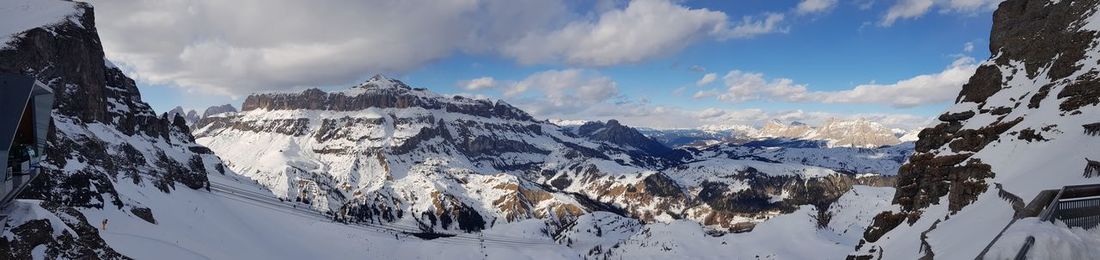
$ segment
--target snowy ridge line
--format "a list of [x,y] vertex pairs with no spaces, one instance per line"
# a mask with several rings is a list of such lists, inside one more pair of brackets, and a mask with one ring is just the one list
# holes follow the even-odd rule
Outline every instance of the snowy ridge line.
[[[238,187],[233,187],[218,183],[211,182],[211,189],[216,190],[222,194],[212,193],[217,195],[226,194],[247,200],[284,209],[279,211],[286,212],[305,217],[314,217],[330,221],[329,217],[316,211],[290,206],[284,203],[276,202],[267,198],[267,195],[258,192],[245,190]],[[487,236],[481,235],[478,237],[467,236],[459,233],[450,238],[460,238],[470,240],[480,240],[504,243],[526,245],[560,245],[543,241],[532,240],[528,240],[516,237],[498,236]],[[341,223],[353,226],[364,226],[385,229],[389,231],[408,233],[420,233],[425,232],[418,227],[396,224],[388,225],[356,222],[358,223]],[[445,238],[434,239],[434,240],[445,239]],[[227,195],[222,197],[229,198]]]

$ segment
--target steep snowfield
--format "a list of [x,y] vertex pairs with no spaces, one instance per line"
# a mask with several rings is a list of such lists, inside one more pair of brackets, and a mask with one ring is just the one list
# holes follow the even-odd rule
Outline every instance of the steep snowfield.
[[1028,259],[1100,259],[1100,235],[1100,228],[1085,229],[1079,228],[1069,228],[1064,223],[1058,222],[1053,223],[1041,221],[1037,218],[1029,218],[1019,220],[1007,229],[997,243],[992,246],[986,255],[987,259],[1011,259],[1016,257],[1027,237],[1033,237],[1035,241],[1028,253]]
[[[228,192],[182,189],[169,193],[160,192],[149,186],[135,185],[126,180],[115,183],[120,194],[128,194],[127,200],[146,205],[152,210],[156,223],[150,223],[128,212],[111,207],[100,209],[81,209],[81,213],[98,228],[101,219],[108,219],[107,230],[99,230],[99,235],[119,253],[137,259],[355,259],[365,257],[385,259],[435,259],[441,257],[461,259],[480,259],[487,255],[491,259],[574,259],[578,257],[565,247],[557,244],[544,233],[522,231],[545,229],[545,223],[516,223],[498,226],[484,235],[489,241],[481,241],[472,235],[462,238],[446,238],[426,240],[397,232],[402,227],[372,227],[337,223],[323,216],[292,208],[293,203],[280,203],[273,195],[261,196],[263,189],[246,181],[235,179],[228,175],[210,175],[211,182],[246,190],[254,190],[256,194],[237,191],[240,195],[233,195]],[[10,209],[18,218],[9,220],[9,225],[36,219],[47,219],[52,222],[63,223],[56,216],[38,206],[38,201],[23,200]]]
[[707,234],[699,224],[686,221],[647,225],[628,238],[609,248],[605,246],[603,251],[589,254],[614,258],[618,256],[625,259],[840,259],[855,246],[862,231],[877,212],[891,208],[889,201],[893,194],[893,189],[862,186],[856,186],[828,210],[836,221],[832,221],[825,228],[819,228],[816,210],[811,206],[804,206],[792,213],[774,217],[758,225],[751,232],[727,234],[716,237]]

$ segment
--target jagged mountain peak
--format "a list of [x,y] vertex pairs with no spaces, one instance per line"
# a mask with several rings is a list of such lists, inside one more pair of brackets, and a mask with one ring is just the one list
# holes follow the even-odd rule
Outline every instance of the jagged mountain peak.
[[605,122],[597,121],[590,121],[576,128],[576,134],[586,137],[593,140],[606,142],[632,149],[636,149],[644,153],[668,159],[678,159],[687,156],[681,152],[677,152],[661,143],[643,134],[635,128],[623,125],[618,121],[613,118]]
[[412,88],[404,82],[397,79],[390,78],[382,74],[376,74],[369,79],[365,82],[355,87],[357,88],[370,89],[400,89],[411,90]]
[[205,118],[214,115],[225,113],[238,112],[236,108],[230,104],[223,104],[225,105],[212,106],[207,108],[202,114],[202,118]]

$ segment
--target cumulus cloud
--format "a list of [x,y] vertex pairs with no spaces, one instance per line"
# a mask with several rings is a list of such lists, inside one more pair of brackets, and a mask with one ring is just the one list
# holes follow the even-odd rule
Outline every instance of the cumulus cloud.
[[898,19],[909,19],[916,18],[921,16],[930,10],[933,4],[933,0],[900,0],[889,8],[880,23],[881,26],[892,26]]
[[[796,110],[770,111],[759,109],[724,109],[718,108],[692,109],[651,103],[647,98],[632,98],[620,93],[617,84],[614,80],[595,71],[579,69],[568,69],[564,70],[548,70],[532,74],[521,81],[498,87],[502,90],[502,99],[527,111],[539,119],[593,120],[615,119],[632,126],[656,128],[694,128],[710,125],[728,125],[733,124],[759,126],[772,119],[819,124],[830,118],[849,119],[864,118],[878,122],[890,127],[909,129],[922,126],[929,122],[930,117],[906,114],[872,113],[849,114]],[[734,77],[758,77],[752,73],[733,73]],[[714,96],[724,94],[715,92]],[[791,83],[777,83],[782,85]]]
[[946,13],[955,12],[971,13],[978,11],[986,11],[995,9],[1002,0],[899,0],[887,10],[879,24],[880,26],[887,27],[892,26],[897,20],[912,19],[916,19],[933,9],[934,6],[939,8],[940,12]]
[[515,33],[541,28],[567,16],[568,8],[562,2],[535,0],[501,1],[446,1],[408,0],[346,1],[243,0],[237,1],[203,0],[171,0],[161,1],[113,0],[95,1],[99,31],[109,57],[137,70],[132,72],[138,79],[154,83],[171,84],[218,93],[243,94],[258,90],[323,85],[347,84],[375,73],[400,73],[459,51],[476,52],[494,50],[483,43],[512,39]]
[[804,14],[817,13],[827,11],[833,7],[837,4],[837,0],[803,0],[795,7],[795,12],[799,14]]
[[789,30],[785,27],[781,27],[781,23],[785,20],[785,15],[777,13],[765,13],[760,17],[746,16],[742,17],[741,23],[734,27],[728,29],[724,27],[719,27],[718,35],[719,39],[742,38],[750,38],[765,34],[774,33],[785,33]]
[[610,78],[591,71],[579,69],[567,69],[565,70],[551,70],[535,73],[507,88],[503,93],[504,97],[515,101],[520,107],[533,114],[544,115],[559,115],[579,112],[597,104],[606,102],[619,95],[617,83]]
[[781,31],[782,14],[770,14],[734,19],[719,11],[689,8],[674,0],[638,0],[623,4],[606,0],[591,12],[578,10],[566,0],[473,0],[451,1],[405,0],[342,1],[249,0],[233,1],[207,0],[176,0],[154,1],[130,0],[91,0],[97,7],[97,22],[107,55],[113,60],[133,70],[128,73],[145,83],[175,85],[205,93],[240,95],[262,90],[350,84],[376,73],[401,74],[456,53],[480,55],[499,54],[523,63],[564,63],[577,65],[604,66],[638,62],[676,52],[701,39],[745,38]]
[[848,104],[883,104],[903,108],[951,101],[977,68],[975,59],[968,57],[960,57],[941,72],[916,76],[888,84],[871,83],[858,85],[851,89],[835,91],[810,91],[807,85],[796,83],[793,79],[783,78],[767,79],[763,73],[746,72],[737,70],[729,72],[724,78],[726,89],[722,90],[712,89],[697,92],[693,97],[698,98],[714,97],[721,101],[738,102],[760,99],[794,102],[837,103]]
[[524,64],[563,62],[576,65],[601,66],[638,62],[654,57],[671,54],[702,38],[711,37],[720,40],[735,38],[746,38],[785,30],[779,26],[783,19],[783,14],[766,14],[761,17],[744,17],[740,22],[731,22],[725,13],[706,9],[692,9],[667,0],[637,0],[631,2],[623,9],[616,9],[601,14],[594,20],[574,21],[555,31],[531,33],[504,47],[504,53]]
[[707,73],[700,79],[696,82],[697,87],[698,86],[703,86],[711,83],[717,80],[717,78],[718,78],[716,73]]
[[958,59],[942,72],[917,76],[890,84],[865,84],[857,86],[853,89],[833,92],[819,92],[810,94],[811,99],[825,103],[863,103],[888,104],[897,107],[908,107],[952,101],[962,87],[974,73],[978,65],[973,58],[963,57]]
[[474,91],[488,89],[497,87],[499,83],[498,81],[491,77],[481,77],[475,79],[460,81],[456,84],[459,86],[467,90]]
[[698,98],[715,97],[720,100],[734,103],[759,99],[763,98],[774,99],[781,99],[789,101],[801,101],[804,97],[806,92],[806,86],[802,84],[796,84],[793,80],[785,78],[767,79],[763,73],[748,72],[737,70],[732,70],[723,77],[726,89],[721,92],[715,89],[699,91],[693,97]]

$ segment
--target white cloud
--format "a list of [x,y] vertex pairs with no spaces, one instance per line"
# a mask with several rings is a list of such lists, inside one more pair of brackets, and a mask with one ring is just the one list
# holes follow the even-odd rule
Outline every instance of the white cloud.
[[700,79],[696,82],[697,87],[698,86],[703,86],[711,83],[717,80],[717,74],[715,73],[707,73]]
[[547,115],[575,113],[586,109],[593,105],[605,102],[619,95],[617,83],[608,77],[604,76],[592,71],[577,69],[569,69],[565,70],[549,70],[533,74],[507,88],[503,93],[507,99],[516,101],[519,106],[532,114]]
[[734,103],[759,99],[773,100],[790,102],[840,103],[845,104],[883,104],[903,108],[951,101],[956,96],[962,85],[967,82],[978,66],[972,57],[960,57],[941,72],[916,76],[889,84],[881,84],[871,83],[859,85],[847,90],[833,91],[809,91],[807,85],[796,83],[793,79],[783,78],[768,79],[761,73],[747,72],[736,70],[729,72],[724,78],[726,89],[721,91],[717,90],[698,91],[693,97],[698,98],[715,97],[720,100]]
[[237,96],[263,90],[350,84],[376,73],[402,74],[456,53],[504,55],[522,63],[563,63],[592,66],[606,66],[637,62],[674,53],[701,39],[749,38],[762,34],[785,31],[780,25],[783,19],[782,14],[768,14],[736,20],[719,11],[690,8],[675,0],[602,1],[593,12],[576,10],[567,0],[383,0],[361,1],[322,0],[312,1],[280,0],[174,0],[154,1],[132,0],[91,0],[96,5],[98,27],[108,58],[134,70],[127,72],[144,83],[174,85],[198,92]]
[[921,16],[931,9],[934,0],[900,0],[890,7],[880,23],[881,26],[892,26],[898,19],[909,19],[916,18]]
[[827,11],[833,7],[837,4],[837,0],[803,0],[795,7],[795,12],[799,14],[806,14],[822,12]]
[[981,11],[990,11],[995,9],[1002,0],[898,0],[895,4],[890,7],[879,23],[880,26],[887,27],[892,26],[896,21],[906,19],[915,19],[920,17],[937,6],[942,13],[958,12],[965,13],[971,13]]
[[504,53],[524,64],[563,62],[576,65],[603,66],[638,62],[651,58],[671,54],[702,38],[711,37],[720,40],[735,38],[750,38],[758,35],[782,31],[778,24],[784,19],[782,14],[766,14],[760,19],[745,16],[737,25],[732,25],[725,13],[706,9],[692,9],[667,0],[637,0],[631,2],[623,9],[616,9],[601,14],[594,20],[574,21],[557,30],[546,32],[534,32],[504,47]]
[[793,80],[784,78],[778,78],[769,80],[761,73],[748,72],[737,70],[733,70],[726,74],[723,79],[727,88],[724,92],[716,96],[719,100],[731,102],[740,102],[764,98],[780,98],[790,101],[801,101],[804,97],[806,90],[806,86],[802,84],[796,84]]
[[348,84],[374,73],[402,73],[457,52],[484,52],[496,50],[492,43],[516,38],[518,33],[536,30],[557,23],[570,16],[568,7],[560,1],[528,0],[443,1],[411,0],[341,1],[251,0],[230,1],[212,0],[176,0],[154,1],[128,0],[92,0],[96,6],[98,27],[108,57],[136,70],[131,73],[140,80],[158,84],[174,84],[200,91],[240,95],[259,90],[290,88],[304,86]]
[[966,42],[964,45],[963,52],[967,52],[968,53],[973,51],[975,47],[973,42]]
[[872,8],[876,2],[876,0],[855,0],[854,3],[860,11],[861,10],[868,10]]
[[491,77],[481,77],[474,79],[461,81],[457,83],[457,85],[467,90],[474,91],[488,89],[497,87],[499,83],[498,81]]
[[740,24],[732,28],[719,27],[720,30],[717,33],[719,39],[742,38],[752,38],[759,35],[774,33],[786,33],[789,29],[780,25],[786,17],[782,14],[774,13],[764,13],[761,20],[751,16],[743,16]]
[[1004,0],[950,0],[946,2],[949,11],[965,11],[988,10],[992,10],[996,8],[999,3]]
[[[590,70],[574,69],[565,70],[548,70],[532,74],[521,81],[513,83],[507,86],[501,85],[504,100],[523,109],[539,119],[600,120],[616,119],[628,125],[655,128],[697,128],[705,125],[726,124],[736,124],[762,126],[767,120],[778,119],[816,124],[831,118],[851,119],[858,118],[867,118],[891,127],[910,129],[927,124],[929,117],[904,114],[884,114],[880,113],[848,114],[821,112],[808,112],[800,110],[780,111],[767,111],[760,109],[722,109],[718,108],[690,109],[651,103],[647,98],[631,98],[619,93],[618,85],[613,79]],[[741,73],[743,77],[757,77],[750,73]],[[780,95],[783,91],[776,90],[772,92]],[[791,83],[778,83],[782,85]],[[723,94],[719,92],[715,96]]]
[[849,90],[830,92],[817,92],[811,94],[813,100],[824,103],[850,103],[887,104],[897,107],[908,107],[952,101],[958,94],[961,88],[974,73],[978,65],[973,58],[963,57],[958,59],[942,72],[917,76],[890,84],[863,84]]

